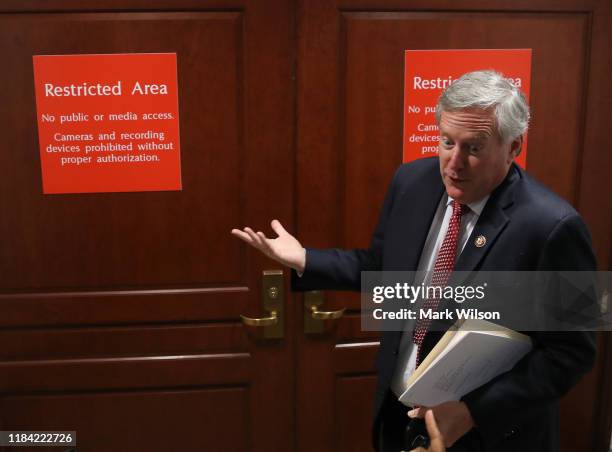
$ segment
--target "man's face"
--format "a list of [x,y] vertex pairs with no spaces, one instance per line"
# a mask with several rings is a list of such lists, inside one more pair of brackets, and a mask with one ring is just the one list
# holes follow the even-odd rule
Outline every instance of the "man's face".
[[491,192],[503,181],[512,162],[521,145],[522,138],[517,139],[510,143],[502,143],[497,131],[493,113],[478,109],[469,109],[459,111],[441,112],[440,127],[439,158],[441,175],[448,195],[459,202],[466,204],[479,200]]

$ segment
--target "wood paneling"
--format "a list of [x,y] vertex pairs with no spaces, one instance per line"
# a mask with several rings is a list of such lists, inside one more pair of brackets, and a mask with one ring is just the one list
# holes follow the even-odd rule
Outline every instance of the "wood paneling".
[[[6,395],[28,392],[70,391],[120,389],[128,388],[132,389],[211,384],[245,384],[254,378],[256,371],[252,356],[246,353],[199,355],[189,354],[175,356],[171,355],[112,358],[90,358],[51,360],[7,361],[0,363],[2,374],[2,392]],[[2,414],[9,418],[10,411]],[[183,417],[187,413],[177,413]]]
[[[12,71],[2,72],[0,84],[15,87],[7,93],[7,103],[21,107],[18,113],[4,110],[0,122],[14,132],[6,135],[5,144],[12,152],[2,153],[2,166],[14,176],[0,180],[0,203],[13,207],[12,215],[2,218],[2,233],[12,238],[2,250],[3,276],[0,288],[4,291],[49,291],[147,287],[244,285],[244,252],[226,231],[245,220],[244,203],[240,195],[246,191],[241,167],[244,162],[242,137],[244,133],[242,87],[245,83],[241,65],[242,17],[240,13],[139,13],[75,14],[27,14],[2,18],[0,41]],[[31,56],[40,54],[119,53],[124,52],[177,52],[178,70],[183,191],[170,192],[123,193],[41,196]]]
[[[610,104],[612,89],[609,80],[612,73],[609,43],[612,39],[609,2],[568,0],[559,1],[409,0],[323,0],[298,2],[298,161],[297,196],[301,214],[298,220],[298,236],[308,247],[367,247],[386,188],[402,154],[403,51],[409,49],[496,48],[533,48],[531,103],[533,116],[529,138],[528,171],[579,209],[594,234],[594,244],[603,269],[609,260],[612,217],[605,181],[612,177],[612,163],[603,141],[607,131],[605,106]],[[330,445],[307,437],[311,430],[300,425],[316,422],[311,413],[326,413],[329,404],[309,399],[307,394],[346,394],[345,381],[337,372],[359,374],[368,371],[367,358],[376,347],[362,345],[365,340],[377,337],[361,331],[358,322],[359,297],[353,294],[326,294],[326,309],[351,308],[326,334],[333,348],[320,339],[298,341],[298,361],[316,362],[310,374],[316,381],[305,377],[298,384],[298,402],[303,408],[298,426],[299,450],[343,450],[344,445]],[[563,450],[592,450],[593,439],[599,430],[609,432],[609,425],[597,427],[600,418],[592,413],[600,407],[597,396],[602,383],[603,356],[595,369],[562,401]],[[355,417],[351,424],[352,432],[369,431],[370,419]],[[326,427],[320,435],[335,441],[339,432]],[[335,422],[331,417],[317,414],[320,423]],[[348,441],[348,450],[359,450],[360,444]]]
[[[0,250],[0,337],[6,346],[0,354],[0,423],[5,429],[77,429],[77,449],[86,451],[133,450],[286,451],[293,446],[293,339],[266,341],[240,323],[240,314],[261,315],[261,277],[263,269],[278,268],[230,236],[231,228],[248,224],[264,228],[272,212],[290,228],[293,217],[294,57],[294,22],[291,2],[277,1],[228,2],[37,2],[9,1],[0,5],[0,50],[6,55],[5,66],[13,68],[0,73],[1,94],[0,125],[1,146],[0,202],[11,215],[0,215],[0,235],[10,238]],[[42,195],[32,67],[32,54],[138,53],[177,52],[181,146],[182,191],[167,192]],[[292,319],[285,320],[286,329],[294,327]],[[275,434],[269,435],[269,425],[275,425]]]
[[[12,413],[10,419],[3,427],[9,429],[64,430],[68,429],[77,431],[77,449],[88,451],[137,451],[164,452],[176,450],[188,452],[242,450],[248,450],[249,421],[246,416],[248,405],[249,391],[247,387],[237,387],[219,388],[161,389],[157,391],[120,392],[122,391],[67,393],[38,396],[22,395],[3,398],[0,404],[1,409]],[[171,415],[184,412],[190,413],[189,417]],[[19,447],[7,450],[31,450]]]
[[25,293],[6,293],[0,295],[0,325],[7,327],[25,327],[48,326],[131,324],[164,323],[175,323],[199,321],[235,321],[246,309],[254,295],[247,286],[242,287],[191,289],[115,291],[111,290],[95,292]]
[[369,430],[355,428],[355,426],[370,423],[369,413],[373,411],[373,401],[364,398],[361,394],[370,394],[374,392],[376,383],[375,375],[356,375],[354,376],[341,376],[337,378],[335,392],[336,412],[334,417],[336,430],[334,435],[335,445],[335,450],[339,452],[366,452],[371,451]]
[[363,342],[341,343],[335,346],[333,351],[334,375],[341,375],[359,373],[374,373],[375,369],[374,365],[377,351],[378,351],[379,341],[373,342]]
[[248,341],[241,323],[221,323],[168,326],[135,326],[103,327],[93,328],[89,327],[57,328],[0,329],[0,343],[4,344],[0,353],[0,360],[21,360],[71,358],[83,356],[85,349],[87,357],[136,356],[144,356],[153,354],[178,355],[185,353],[195,354],[231,351],[248,351]]

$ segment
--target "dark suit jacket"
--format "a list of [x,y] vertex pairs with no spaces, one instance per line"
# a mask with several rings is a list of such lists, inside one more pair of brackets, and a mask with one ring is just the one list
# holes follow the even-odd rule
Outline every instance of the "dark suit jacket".
[[[558,414],[557,401],[593,366],[595,355],[594,333],[586,332],[542,332],[531,334],[535,348],[511,370],[465,396],[462,400],[466,403],[476,424],[475,433],[480,437],[483,451],[553,452],[559,450]],[[588,231],[581,218],[570,205],[538,183],[517,166],[513,164],[504,181],[492,193],[456,265],[456,270],[510,270],[521,271],[544,270],[596,270],[596,265]],[[360,271],[415,271],[432,221],[444,190],[437,158],[427,158],[403,165],[398,169],[391,183],[369,248],[349,250],[330,249],[324,250],[307,249],[305,274],[300,278],[292,274],[293,290],[360,290]],[[389,388],[396,363],[401,332],[385,332],[382,336],[376,364],[378,375],[373,427],[373,445],[377,448],[381,409]],[[443,333],[429,333],[423,348],[428,353]],[[484,235],[487,239],[486,246],[479,248],[474,245],[474,237]]]

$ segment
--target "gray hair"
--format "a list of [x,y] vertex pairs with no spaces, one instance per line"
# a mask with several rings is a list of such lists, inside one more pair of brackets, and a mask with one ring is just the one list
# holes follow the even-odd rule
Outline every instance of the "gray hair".
[[489,109],[493,110],[497,125],[497,129],[502,142],[507,143],[512,141],[527,132],[530,115],[529,108],[524,95],[513,83],[510,79],[505,78],[502,74],[491,70],[484,70],[466,73],[452,83],[440,96],[436,108],[436,121],[439,126],[442,111],[453,111],[471,108],[477,108],[485,110]]

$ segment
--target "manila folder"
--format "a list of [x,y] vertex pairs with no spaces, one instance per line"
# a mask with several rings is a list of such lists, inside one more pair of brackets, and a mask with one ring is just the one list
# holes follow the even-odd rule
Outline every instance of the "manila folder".
[[532,349],[530,337],[515,331],[484,320],[466,320],[457,323],[444,335],[411,376],[408,381],[407,388],[398,400],[408,406],[433,406],[449,401],[456,401],[469,392],[481,386],[497,376],[509,370],[525,355]]

